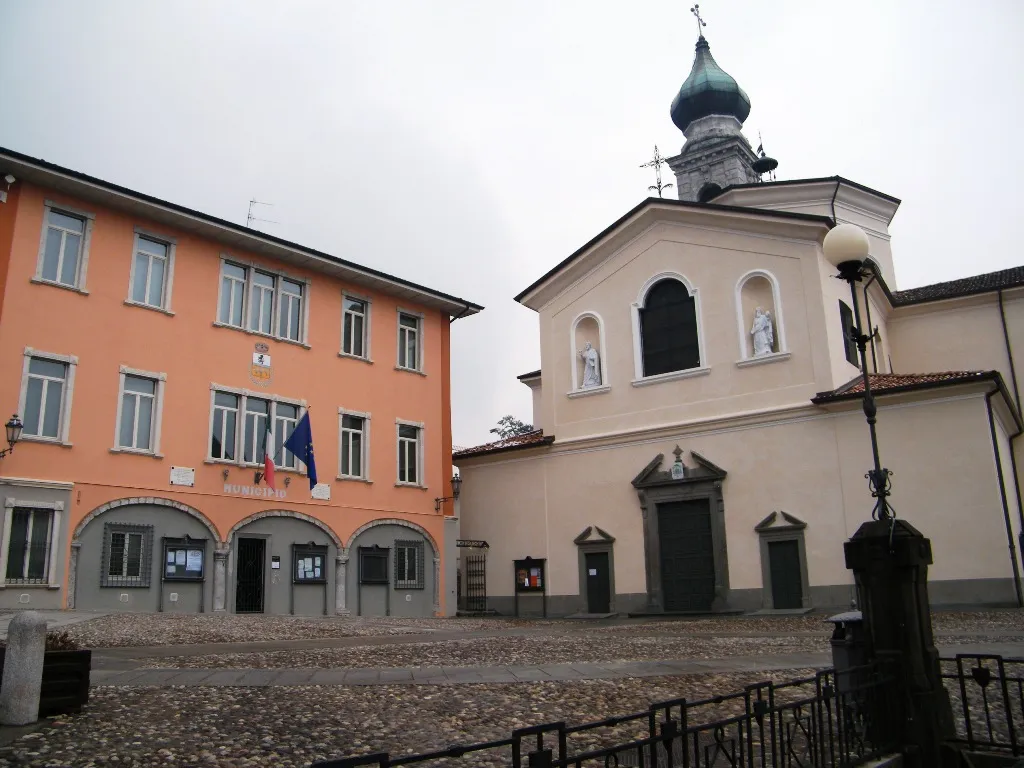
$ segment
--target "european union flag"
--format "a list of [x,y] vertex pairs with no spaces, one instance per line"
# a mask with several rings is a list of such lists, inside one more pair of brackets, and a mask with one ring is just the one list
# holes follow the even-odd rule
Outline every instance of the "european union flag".
[[317,483],[317,477],[314,457],[313,444],[308,410],[303,416],[292,433],[284,443],[284,447],[290,451],[306,465],[311,491]]

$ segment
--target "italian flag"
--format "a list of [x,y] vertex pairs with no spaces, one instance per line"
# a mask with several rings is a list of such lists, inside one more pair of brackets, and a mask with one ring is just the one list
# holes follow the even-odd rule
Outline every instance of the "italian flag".
[[265,455],[264,464],[264,478],[268,487],[276,491],[275,481],[273,455],[274,451],[273,446],[273,435],[271,429],[270,419],[268,417],[265,421],[266,428],[264,435],[264,442],[263,447]]

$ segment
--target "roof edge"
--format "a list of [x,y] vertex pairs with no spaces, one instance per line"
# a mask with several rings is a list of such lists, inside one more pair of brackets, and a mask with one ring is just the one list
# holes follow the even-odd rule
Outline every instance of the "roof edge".
[[0,146],[0,162],[7,158],[16,162],[33,166],[45,172],[61,175],[78,182],[95,186],[110,192],[135,199],[148,204],[164,208],[172,213],[193,217],[208,223],[269,244],[296,250],[316,258],[325,259],[358,273],[392,282],[434,298],[470,309],[473,313],[482,311],[484,307],[473,302],[413,282],[288,240],[254,230],[214,216],[71,169]]
[[453,461],[460,459],[475,458],[481,456],[548,446],[554,443],[555,439],[555,435],[549,435],[544,437],[539,441],[489,448],[477,448],[469,449],[457,453],[453,453]]
[[899,206],[902,201],[896,197],[838,175],[826,177],[819,177],[738,184],[729,185],[721,190],[715,197],[719,197],[732,190],[746,189],[760,187],[768,187],[791,186],[800,184],[823,183],[839,183],[848,185],[861,191],[876,195]]

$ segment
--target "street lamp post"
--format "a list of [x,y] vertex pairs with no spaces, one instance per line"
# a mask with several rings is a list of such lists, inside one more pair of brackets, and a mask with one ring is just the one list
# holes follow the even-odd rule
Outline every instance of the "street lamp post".
[[860,326],[860,307],[856,287],[863,279],[872,277],[872,270],[867,267],[870,245],[867,235],[858,227],[851,224],[840,224],[830,231],[824,240],[823,249],[827,260],[839,269],[838,277],[849,284],[853,306],[854,326],[850,328],[852,339],[857,345],[864,390],[862,405],[869,429],[873,461],[873,467],[867,474],[873,497],[877,499],[872,515],[873,519],[888,519],[895,516],[888,502],[891,485],[891,472],[881,466],[876,427],[877,409],[871,387],[871,382],[867,367],[867,347],[874,333],[866,334]]
[[[876,430],[877,410],[867,368],[866,346],[872,337],[855,326],[850,331],[858,348],[864,391],[862,405],[870,432],[873,466],[867,474],[875,504],[871,520],[864,522],[844,546],[846,567],[854,573],[858,602],[862,612],[866,657],[879,665],[877,674],[893,675],[898,691],[894,696],[883,696],[885,707],[875,706],[868,715],[870,731],[886,742],[903,745],[906,765],[915,767],[955,765],[945,746],[954,732],[949,698],[943,685],[932,631],[926,572],[932,561],[930,541],[907,521],[896,519],[888,503],[890,471],[881,466]],[[850,285],[856,326],[860,322],[857,285],[874,272],[866,265],[871,245],[866,234],[854,224],[839,224],[828,233],[822,246],[826,259],[840,271],[838,277]]]
[[443,503],[450,500],[457,500],[460,495],[462,480],[459,474],[454,474],[451,479],[452,495],[449,497],[441,497],[435,498],[435,511],[439,512]]

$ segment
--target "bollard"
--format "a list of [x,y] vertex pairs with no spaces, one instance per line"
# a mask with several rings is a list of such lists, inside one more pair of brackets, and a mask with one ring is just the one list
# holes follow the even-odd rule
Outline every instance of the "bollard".
[[25,611],[17,615],[10,621],[0,691],[0,725],[25,725],[33,723],[38,719],[45,648],[47,623],[43,615],[35,611]]

